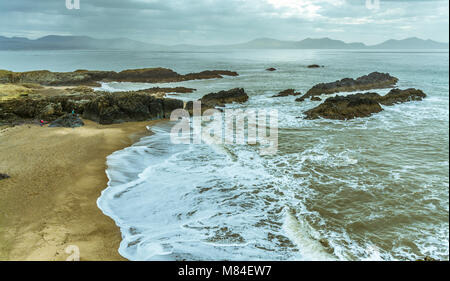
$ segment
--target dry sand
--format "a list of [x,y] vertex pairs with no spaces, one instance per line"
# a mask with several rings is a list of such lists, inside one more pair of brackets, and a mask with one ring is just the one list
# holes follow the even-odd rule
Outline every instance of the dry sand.
[[98,209],[96,201],[107,184],[107,178],[105,172],[107,155],[130,145],[141,137],[149,133],[145,127],[153,122],[143,122],[104,126],[86,120],[86,127],[73,129],[40,127],[36,125],[24,125],[0,130],[0,173],[8,173],[12,178],[0,181],[0,260],[65,260],[70,256],[65,251],[68,246],[73,245],[79,247],[81,260],[123,260],[117,251],[121,238],[120,231],[113,221]]

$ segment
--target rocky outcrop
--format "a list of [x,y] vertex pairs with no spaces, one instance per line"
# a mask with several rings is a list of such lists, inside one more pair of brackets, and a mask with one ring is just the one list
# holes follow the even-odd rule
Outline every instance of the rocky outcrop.
[[248,96],[242,88],[236,88],[229,90],[225,91],[221,91],[217,93],[211,93],[206,95],[201,98],[202,106],[205,105],[208,107],[214,107],[218,106],[222,107],[226,104],[233,103],[233,102],[242,103],[248,101],[249,97]]
[[6,174],[2,173],[0,173],[0,180],[2,180],[10,178],[10,176]]
[[387,95],[380,97],[377,101],[381,103],[383,105],[392,105],[398,103],[402,103],[412,101],[419,101],[423,100],[426,96],[426,95],[423,91],[418,89],[417,89],[412,88],[404,90],[396,89],[391,90]]
[[412,101],[422,101],[427,96],[421,90],[413,89],[399,90],[401,89],[394,89],[384,96],[382,96],[377,93],[361,93],[344,96],[339,96],[328,98],[325,102],[314,108],[305,112],[307,119],[314,119],[321,118],[341,120],[345,120],[360,117],[367,117],[375,113],[381,112],[383,110],[381,105],[390,106],[398,103],[402,103]]
[[49,127],[62,127],[73,128],[80,127],[84,126],[84,122],[79,118],[77,114],[68,113],[70,114],[66,114],[61,117],[50,123]]
[[94,99],[85,105],[83,114],[83,118],[95,121],[101,124],[110,124],[134,121],[142,121],[169,118],[172,111],[180,108],[182,109],[184,105],[182,101],[173,99],[165,99],[157,98],[144,94],[133,92],[122,92],[118,93],[107,93]]
[[0,70],[0,83],[33,83],[50,86],[75,86],[79,85],[94,86],[99,86],[101,81],[136,82],[156,83],[163,82],[177,82],[191,80],[204,79],[223,78],[223,76],[239,76],[236,72],[220,70],[209,71],[205,71],[198,73],[191,73],[184,75],[179,74],[170,69],[162,68],[146,68],[142,69],[137,69],[125,70],[120,72],[108,71],[101,71],[79,70],[72,72],[52,72],[45,70],[25,72],[16,72]]
[[[206,110],[210,109],[214,109],[217,107],[223,107],[227,104],[235,102],[242,103],[248,101],[248,96],[242,88],[237,88],[226,91],[221,91],[217,93],[211,93],[204,96],[199,100],[201,103],[201,113],[203,114]],[[192,116],[193,112],[193,100],[186,103],[184,109],[187,110]]]
[[324,94],[332,94],[340,92],[347,92],[368,90],[375,89],[387,88],[392,87],[398,82],[398,78],[394,77],[387,73],[372,72],[368,75],[362,76],[356,79],[347,78],[337,81],[329,83],[321,83],[314,86],[304,95],[300,101],[304,100],[307,98]]
[[168,117],[173,109],[183,108],[183,102],[179,100],[169,99],[163,97],[159,97],[150,91],[122,92],[113,93],[105,92],[95,92],[84,87],[80,87],[62,91],[57,95],[47,95],[33,94],[29,96],[4,100],[0,100],[0,125],[17,124],[34,120],[43,120],[51,122],[56,120],[65,114],[74,112],[94,121],[104,124],[109,124],[130,121],[139,121],[150,120]]
[[65,114],[74,111],[77,113],[83,113],[85,105],[102,93],[92,93],[90,94],[77,94],[77,93],[43,97],[39,95],[35,97],[34,96],[30,96],[2,101],[0,101],[0,124],[9,124],[18,122],[22,120],[40,119],[48,121],[53,121]]
[[302,94],[299,92],[297,92],[293,89],[288,89],[283,91],[282,91],[276,95],[272,96],[272,97],[276,98],[274,97],[280,97],[293,96],[297,96]]
[[305,112],[307,119],[315,119],[322,118],[339,120],[343,120],[352,119],[358,117],[367,117],[375,113],[381,112],[383,110],[379,103],[371,99],[360,96],[354,95],[347,96],[338,96],[329,98],[323,103],[317,107],[312,109]]
[[183,87],[166,87],[162,88],[158,87],[152,87],[154,88],[150,88],[142,90],[136,91],[138,92],[151,94],[164,93],[192,93],[196,91],[196,89]]

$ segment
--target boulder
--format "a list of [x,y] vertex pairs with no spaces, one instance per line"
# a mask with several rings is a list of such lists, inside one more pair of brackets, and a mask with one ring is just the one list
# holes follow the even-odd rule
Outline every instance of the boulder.
[[248,96],[242,88],[236,88],[226,91],[221,91],[217,93],[211,93],[206,95],[201,98],[202,106],[204,105],[212,108],[218,106],[222,107],[226,104],[235,102],[240,103],[242,103],[248,101],[249,97]]
[[293,96],[297,96],[302,94],[299,92],[295,92],[295,90],[293,89],[288,89],[283,91],[282,91],[276,95],[272,96],[273,97],[280,97]]
[[303,96],[305,99],[309,97],[325,94],[332,94],[340,92],[362,91],[363,90],[377,89],[393,87],[398,81],[398,78],[394,77],[387,73],[373,72],[368,75],[362,76],[356,79],[349,78],[345,78],[341,80],[329,83],[321,83],[314,86]]
[[10,176],[6,174],[0,173],[0,180],[2,180],[10,178]]
[[80,127],[84,126],[84,122],[77,116],[79,115],[68,113],[70,114],[66,114],[61,117],[50,123],[49,127],[62,127],[73,128]]
[[62,107],[60,103],[49,103],[41,110],[39,115],[40,119],[46,119],[44,120],[50,119],[55,116],[60,116],[63,114]]
[[270,67],[272,68],[267,68],[266,71],[268,71],[272,72],[278,70],[276,68]]
[[397,103],[402,103],[412,101],[420,101],[424,99],[427,95],[421,90],[412,88],[403,90],[397,89],[393,89],[386,95],[379,98],[378,101],[383,105],[393,105]]
[[311,64],[313,65],[309,65],[306,67],[311,68],[320,68],[320,65],[316,64]]
[[305,112],[307,119],[315,119],[322,118],[338,120],[346,120],[355,118],[360,117],[366,117],[370,116],[375,113],[381,112],[383,110],[379,103],[372,99],[363,96],[355,95],[350,95],[346,96],[337,96],[329,98],[325,102],[314,108]]
[[134,121],[142,121],[168,118],[173,110],[183,108],[184,104],[182,101],[173,99],[156,98],[152,96],[135,92],[122,92],[118,93],[106,93],[94,99],[85,105],[84,109],[83,118],[95,121],[101,124],[110,124]]
[[322,101],[322,99],[318,97],[311,97],[311,101]]
[[[305,112],[307,119],[316,119],[322,117],[322,118],[343,120],[356,118],[357,117],[367,117],[371,115],[382,111],[381,105],[390,106],[398,103],[402,103],[412,101],[422,101],[427,95],[420,90],[411,88],[406,90],[394,89],[384,96],[378,94],[373,92],[352,94],[347,96],[339,96],[328,98],[325,102],[314,108]],[[311,100],[312,100],[318,97],[312,97]]]

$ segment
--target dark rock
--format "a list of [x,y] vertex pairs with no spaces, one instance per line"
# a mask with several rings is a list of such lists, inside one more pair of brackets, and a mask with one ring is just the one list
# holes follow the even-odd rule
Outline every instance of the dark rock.
[[[189,112],[190,115],[192,116],[194,112],[193,111],[193,101],[188,101],[186,104],[184,109]],[[215,109],[215,107],[207,105],[202,103],[201,106],[201,114],[202,114],[206,111],[210,109]]]
[[[323,118],[344,120],[359,117],[367,117],[373,114],[382,111],[381,105],[390,106],[398,103],[402,103],[412,101],[420,101],[427,96],[420,90],[411,88],[406,90],[394,89],[384,96],[372,92],[366,93],[359,93],[346,96],[338,96],[329,98],[323,103],[315,108],[312,109],[305,112],[307,119],[316,119],[321,117]],[[311,100],[312,100],[317,97],[312,97]]]
[[440,260],[438,260],[428,256],[427,256],[422,259],[417,260],[417,261],[424,262],[435,262]]
[[357,78],[358,79],[345,78],[341,80],[329,83],[321,83],[316,85],[309,90],[303,97],[306,98],[319,95],[326,94],[331,94],[341,92],[347,92],[365,90],[385,88],[392,87],[398,82],[398,78],[394,77],[387,73],[372,72],[368,75]]
[[272,67],[265,70],[268,71],[272,72],[277,70],[278,69]]
[[142,121],[168,118],[173,110],[183,108],[184,104],[181,100],[156,98],[152,96],[140,93],[132,92],[122,92],[118,93],[107,93],[96,98],[86,104],[84,109],[83,118],[95,121],[101,124],[109,124],[136,121]]
[[84,126],[84,122],[77,116],[79,115],[68,113],[70,114],[66,114],[63,116],[50,123],[49,127],[62,127],[73,128],[80,127]]
[[412,101],[419,101],[423,100],[426,96],[426,94],[422,91],[417,89],[411,88],[409,89],[404,90],[396,89],[392,89],[388,94],[384,96],[379,98],[378,101],[383,105],[393,105],[397,103],[402,103]]
[[299,92],[295,92],[295,90],[293,89],[288,89],[283,91],[282,91],[276,95],[272,96],[273,97],[280,97],[293,96],[297,96],[302,94]]
[[323,103],[317,107],[312,109],[305,112],[307,119],[313,119],[322,118],[340,120],[345,120],[352,119],[358,117],[366,117],[370,116],[375,113],[381,112],[383,110],[378,102],[370,98],[367,98],[363,96],[353,95],[346,96],[338,96],[329,98]]
[[10,176],[6,174],[0,173],[0,180],[2,180],[10,178]]
[[144,93],[152,94],[161,93],[192,93],[197,90],[196,89],[183,87],[172,87],[174,88],[168,87],[163,88],[157,87],[153,87],[155,88],[151,88],[137,91],[137,92]]
[[314,64],[306,66],[309,68],[320,68],[320,65]]
[[208,107],[214,107],[218,106],[222,107],[226,104],[235,102],[240,103],[246,102],[247,101],[249,97],[248,96],[242,88],[237,88],[226,91],[221,91],[217,93],[211,93],[206,95],[201,98],[202,106],[205,105]]
[[[306,100],[307,99],[303,96],[301,97],[296,99],[295,101],[298,102],[302,102]],[[313,101],[322,101],[322,99],[318,97],[311,97],[310,100]]]
[[132,69],[119,72],[109,71],[99,71],[79,70],[72,72],[51,72],[46,70],[23,72],[0,71],[0,83],[36,83],[41,85],[56,86],[76,86],[80,85],[91,86],[100,86],[99,82],[104,81],[135,82],[145,82],[149,83],[164,82],[177,82],[190,80],[203,79],[223,78],[223,76],[239,76],[236,72],[220,70],[206,71],[198,73],[192,73],[184,75],[179,74],[170,69],[162,68],[146,68],[142,69]]

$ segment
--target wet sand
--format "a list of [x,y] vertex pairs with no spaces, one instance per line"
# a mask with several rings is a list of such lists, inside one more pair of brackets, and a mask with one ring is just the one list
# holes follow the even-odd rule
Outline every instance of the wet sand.
[[107,184],[106,167],[106,157],[115,151],[129,146],[143,136],[151,133],[145,127],[155,122],[141,122],[104,126],[85,120],[86,126],[77,129],[40,127],[36,125],[25,125],[8,128],[0,128],[0,173],[8,173],[12,178],[0,181],[0,260],[37,260],[41,261],[66,260],[70,255],[65,252],[68,246],[75,245],[80,249],[80,260],[124,260],[117,252],[121,238],[120,231],[113,221],[98,209],[96,201]]

